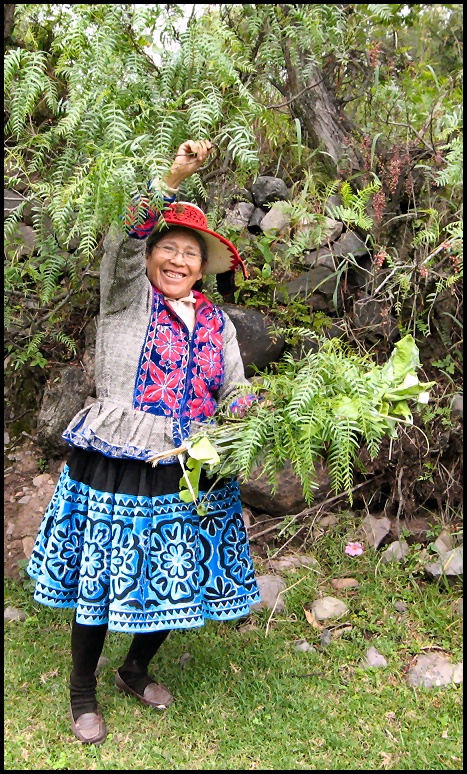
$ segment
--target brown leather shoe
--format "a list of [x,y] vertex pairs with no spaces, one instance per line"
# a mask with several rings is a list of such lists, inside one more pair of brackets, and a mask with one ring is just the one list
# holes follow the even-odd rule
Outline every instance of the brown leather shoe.
[[76,722],[73,718],[72,710],[70,704],[71,726],[72,730],[75,735],[81,742],[86,743],[100,745],[105,741],[107,734],[107,729],[102,717],[99,712],[95,713],[85,713],[79,716]]
[[115,677],[115,684],[117,689],[129,695],[134,696],[145,705],[160,709],[167,709],[173,701],[174,697],[166,687],[161,684],[154,682],[148,685],[145,689],[143,695],[139,694],[125,683],[117,670]]

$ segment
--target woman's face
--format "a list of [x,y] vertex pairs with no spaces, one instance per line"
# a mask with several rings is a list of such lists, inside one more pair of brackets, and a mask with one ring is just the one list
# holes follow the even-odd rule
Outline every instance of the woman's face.
[[164,296],[176,299],[187,296],[196,282],[202,277],[201,262],[201,252],[199,244],[195,237],[185,233],[174,230],[163,237],[152,249],[150,255],[146,255],[147,274],[150,282],[162,292]]

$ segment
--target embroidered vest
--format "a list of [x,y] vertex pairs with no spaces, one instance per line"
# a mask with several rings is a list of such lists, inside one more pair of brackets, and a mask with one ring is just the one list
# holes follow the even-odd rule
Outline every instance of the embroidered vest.
[[161,292],[154,288],[151,316],[140,358],[134,391],[133,408],[160,416],[173,416],[173,437],[177,446],[188,436],[191,421],[203,422],[214,414],[217,404],[213,395],[223,385],[224,377],[223,338],[224,319],[221,312],[217,309],[201,294],[195,292],[197,316],[193,333],[191,337],[185,324],[165,302]]

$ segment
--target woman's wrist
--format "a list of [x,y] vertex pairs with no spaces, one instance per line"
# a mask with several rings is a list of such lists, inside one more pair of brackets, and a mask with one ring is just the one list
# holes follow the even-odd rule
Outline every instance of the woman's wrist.
[[185,178],[179,174],[173,172],[169,172],[161,181],[169,188],[177,192],[179,186]]

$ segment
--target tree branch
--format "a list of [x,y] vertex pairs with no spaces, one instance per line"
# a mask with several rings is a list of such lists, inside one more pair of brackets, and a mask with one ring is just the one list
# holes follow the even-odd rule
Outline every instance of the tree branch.
[[[315,83],[306,87],[285,102],[278,104],[272,104],[266,105],[266,109],[272,109],[281,108],[286,106],[290,104],[296,99],[309,90],[316,87],[326,79],[323,77]],[[277,88],[276,82],[272,84]],[[281,93],[282,93],[282,89],[278,89]]]

